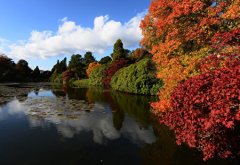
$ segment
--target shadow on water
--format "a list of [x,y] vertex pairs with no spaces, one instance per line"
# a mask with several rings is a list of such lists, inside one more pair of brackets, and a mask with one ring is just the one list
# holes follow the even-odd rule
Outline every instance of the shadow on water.
[[174,134],[167,127],[160,125],[156,118],[150,114],[150,110],[149,103],[157,98],[146,96],[132,95],[101,88],[66,88],[58,89],[40,85],[27,88],[25,83],[24,90],[20,91],[21,86],[8,86],[10,91],[15,91],[11,88],[16,88],[17,94],[13,97],[14,94],[10,95],[7,101],[0,103],[0,164],[70,164],[131,164],[154,165],[170,165],[193,164],[199,165],[204,164],[208,165],[213,164],[217,164],[221,165],[226,164],[232,165],[239,164],[239,158],[235,159],[221,159],[216,157],[205,162],[202,159],[202,154],[196,150],[191,149],[184,145],[180,146],[176,145]]

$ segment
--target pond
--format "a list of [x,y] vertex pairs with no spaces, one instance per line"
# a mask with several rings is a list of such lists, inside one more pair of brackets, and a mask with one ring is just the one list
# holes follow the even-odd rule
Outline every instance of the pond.
[[56,164],[60,165],[85,164],[122,164],[165,165],[172,164],[176,165],[185,164],[239,164],[239,158],[234,158],[223,159],[217,158],[211,159],[205,162],[202,159],[202,154],[196,150],[183,145],[179,147],[175,142],[174,134],[167,127],[160,125],[150,112],[149,102],[153,101],[155,98],[144,96],[132,95],[104,89],[100,88],[78,88],[58,89],[46,84],[2,84],[0,87],[0,164],[7,165],[23,164],[40,165],[49,165]]

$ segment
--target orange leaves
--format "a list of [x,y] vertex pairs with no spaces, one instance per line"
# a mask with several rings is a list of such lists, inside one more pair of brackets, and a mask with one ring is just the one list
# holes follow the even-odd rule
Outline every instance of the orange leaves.
[[90,63],[86,71],[88,77],[89,77],[93,69],[97,68],[97,67],[102,65],[96,62],[91,62],[93,63]]
[[186,56],[171,58],[167,58],[161,59],[160,57],[160,61],[157,61],[162,64],[158,66],[158,72],[157,76],[158,78],[163,80],[164,84],[164,89],[161,89],[159,96],[160,101],[157,103],[152,104],[152,105],[155,110],[165,111],[169,109],[170,109],[170,104],[169,102],[170,96],[175,87],[182,81],[196,74],[197,71],[196,67],[203,55],[205,57],[204,50],[202,54],[197,54],[193,57]]
[[[173,0],[156,0],[151,3],[149,8],[149,12],[146,16],[142,22],[141,27],[143,31],[144,38],[142,42],[143,46],[152,49],[155,45],[159,46],[159,49],[172,53],[176,50],[171,47],[175,44],[168,44],[171,42],[178,42],[177,49],[179,46],[183,47],[190,41],[194,41],[202,47],[210,42],[211,38],[220,26],[228,26],[229,22],[223,20],[226,16],[232,13],[236,19],[236,15],[239,15],[239,0],[232,1],[232,5],[229,1],[216,1],[215,5],[210,1],[206,1],[194,0],[196,1],[188,0],[177,1]],[[161,44],[165,44],[163,48],[161,46],[160,48]]]
[[230,4],[226,11],[222,16],[223,18],[228,19],[239,19],[240,17],[240,0],[234,0],[236,1],[232,1],[231,6]]
[[[198,67],[200,59],[210,54],[212,54],[215,49],[211,47],[212,38],[217,33],[222,33],[227,32],[240,26],[239,17],[239,13],[240,0],[235,0],[231,1],[225,0],[216,0],[215,2],[198,0],[153,0],[149,8],[149,12],[141,23],[141,29],[142,27],[144,37],[141,43],[146,48],[150,50],[153,55],[153,59],[157,65],[158,72],[156,76],[164,81],[164,90],[160,94],[160,102],[153,104],[155,107],[159,107],[162,111],[169,108],[168,100],[173,90],[180,82],[184,81],[190,77],[199,74],[200,71]],[[228,44],[228,46],[224,46],[224,52],[236,52],[240,47],[233,43],[234,46]],[[219,38],[219,40],[223,40],[225,38]]]

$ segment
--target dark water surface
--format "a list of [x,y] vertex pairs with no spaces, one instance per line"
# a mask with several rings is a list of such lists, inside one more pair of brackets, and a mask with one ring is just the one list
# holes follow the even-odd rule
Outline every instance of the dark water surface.
[[52,165],[93,164],[129,164],[133,165],[137,164],[152,165],[172,165],[219,164],[240,164],[239,159],[223,159],[217,158],[204,162],[201,153],[186,146],[177,146],[173,134],[167,127],[159,125],[158,123],[150,113],[149,107],[149,103],[153,98],[141,96],[125,94],[113,91],[96,88],[64,89],[60,90],[42,84],[22,85],[15,84],[7,85],[0,85],[0,165]]

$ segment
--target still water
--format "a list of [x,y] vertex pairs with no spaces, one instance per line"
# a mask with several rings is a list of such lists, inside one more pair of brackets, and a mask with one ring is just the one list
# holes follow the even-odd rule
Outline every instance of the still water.
[[202,154],[196,150],[183,146],[176,145],[174,135],[167,127],[159,125],[155,118],[150,114],[149,102],[155,99],[150,97],[133,95],[97,88],[58,89],[48,85],[36,84],[6,84],[0,86],[0,165],[29,165],[55,165],[89,164],[110,164],[114,165],[121,164],[163,165],[200,164],[239,164],[239,159],[224,159],[216,158],[206,161],[202,161]]

